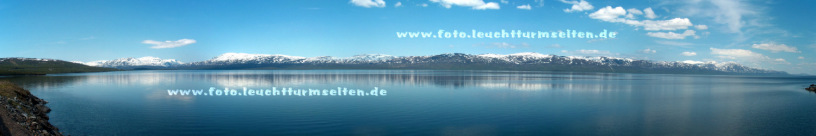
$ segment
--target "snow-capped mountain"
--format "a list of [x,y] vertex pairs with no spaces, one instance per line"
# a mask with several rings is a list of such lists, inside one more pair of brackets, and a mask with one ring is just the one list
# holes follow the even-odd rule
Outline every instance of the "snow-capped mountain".
[[376,62],[394,59],[394,58],[398,58],[397,57],[389,55],[381,54],[364,54],[360,55],[356,55],[349,58],[346,58],[346,60],[348,60],[351,62]]
[[732,62],[719,62],[681,61],[656,61],[600,56],[595,57],[581,56],[561,56],[526,52],[511,54],[484,54],[476,55],[457,53],[453,53],[425,56],[395,56],[379,54],[366,54],[343,58],[330,56],[310,57],[305,57],[282,55],[254,54],[240,53],[226,53],[208,60],[183,64],[175,61],[161,61],[157,58],[146,58],[147,62],[140,59],[127,58],[103,62],[96,66],[109,67],[121,67],[141,65],[158,66],[176,69],[451,69],[474,70],[517,70],[540,71],[566,71],[589,72],[619,72],[642,73],[706,73],[729,74],[783,74],[784,72],[774,71],[748,67]]
[[220,55],[209,60],[198,62],[192,62],[191,65],[220,65],[243,64],[262,64],[281,63],[285,63],[307,59],[304,57],[291,56],[283,55],[278,55],[258,54],[236,53],[227,53]]
[[345,58],[341,58],[329,56],[310,57],[310,58],[305,57],[282,55],[254,54],[240,53],[226,53],[208,60],[199,62],[193,62],[189,65],[233,65],[238,64],[242,65],[247,64],[292,64],[315,63],[321,64],[332,63],[352,64],[361,63],[370,63],[381,62],[392,59],[398,58],[390,55],[378,54],[370,54],[356,55],[351,57]]
[[81,63],[87,65],[91,66],[104,67],[116,68],[125,69],[130,69],[140,67],[171,67],[178,66],[184,63],[177,61],[174,59],[163,59],[155,57],[147,56],[146,57],[136,58],[123,58],[112,60],[105,60],[89,62]]

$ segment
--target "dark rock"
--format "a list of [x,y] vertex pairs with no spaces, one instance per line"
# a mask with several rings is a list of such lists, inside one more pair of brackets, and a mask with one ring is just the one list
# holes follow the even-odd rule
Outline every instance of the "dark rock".
[[40,135],[49,136],[56,135],[61,136],[63,133],[59,133],[59,129],[49,123],[47,113],[52,110],[43,104],[47,103],[47,102],[33,95],[27,90],[7,81],[0,81],[0,107],[5,107],[0,109],[0,119],[2,119],[0,130],[3,135]]

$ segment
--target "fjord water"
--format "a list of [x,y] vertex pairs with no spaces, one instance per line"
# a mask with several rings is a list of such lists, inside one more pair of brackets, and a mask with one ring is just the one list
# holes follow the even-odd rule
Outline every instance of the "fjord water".
[[[50,102],[46,105],[51,107],[50,121],[66,134],[75,135],[460,135],[775,135],[816,135],[816,94],[803,90],[807,85],[816,82],[816,77],[773,77],[726,75],[696,75],[538,72],[490,71],[372,70],[215,70],[184,71],[128,71],[0,78],[21,84],[35,95]],[[222,88],[265,88],[280,87],[327,89],[339,87],[369,89],[376,87],[388,90],[387,96],[169,96],[167,89],[208,89],[209,87]]]

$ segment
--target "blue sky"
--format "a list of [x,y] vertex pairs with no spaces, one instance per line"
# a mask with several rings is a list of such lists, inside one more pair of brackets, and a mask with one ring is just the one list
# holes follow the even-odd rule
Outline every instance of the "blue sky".
[[[816,39],[816,19],[810,15],[816,11],[808,5],[816,5],[815,1],[748,1],[714,0],[708,1],[690,0],[667,1],[545,0],[513,1],[509,0],[345,0],[323,1],[210,1],[206,0],[186,1],[151,0],[77,1],[16,1],[0,0],[0,57],[21,57],[50,58],[77,61],[109,60],[118,58],[151,56],[188,62],[205,60],[227,52],[278,54],[309,57],[320,56],[346,57],[358,54],[429,55],[444,53],[461,53],[478,54],[489,53],[506,54],[522,52],[536,52],[546,54],[590,56],[609,56],[666,61],[699,61],[736,62],[749,66],[798,73],[816,73]],[[396,38],[395,32],[414,31],[434,32],[440,29],[494,31],[500,30],[555,31],[570,29],[585,31],[600,31],[604,29],[619,32],[615,39],[404,39]]]

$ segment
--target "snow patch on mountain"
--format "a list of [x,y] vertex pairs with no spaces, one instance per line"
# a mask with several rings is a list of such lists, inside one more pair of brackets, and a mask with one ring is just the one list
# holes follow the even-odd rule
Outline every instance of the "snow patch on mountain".
[[679,61],[657,61],[601,56],[562,56],[529,52],[509,54],[486,54],[474,55],[459,53],[452,53],[424,56],[396,56],[381,54],[364,54],[341,58],[329,56],[307,57],[280,55],[239,53],[225,53],[208,60],[183,64],[172,59],[163,60],[155,57],[125,58],[108,61],[98,61],[83,63],[90,66],[111,67],[116,68],[138,66],[155,66],[181,68],[206,68],[227,66],[227,68],[277,65],[296,64],[339,64],[343,65],[354,64],[385,64],[384,66],[411,64],[435,65],[484,64],[512,67],[542,66],[588,68],[608,68],[615,72],[615,67],[620,68],[665,71],[716,71],[740,73],[772,73],[773,71],[743,66],[734,62],[696,61],[691,60]]
[[104,60],[88,62],[79,62],[88,66],[107,67],[118,68],[125,67],[148,66],[167,67],[179,65],[184,64],[183,62],[177,61],[174,59],[162,59],[157,57],[147,56],[146,57],[134,58],[123,58],[112,60]]
[[476,55],[480,57],[491,58],[503,58],[508,56],[509,55],[494,54],[479,54],[481,55]]
[[541,58],[550,58],[556,55],[548,55],[532,52],[521,52],[523,53],[518,53],[507,55],[510,56],[519,56],[524,57]]
[[688,64],[705,64],[706,62],[699,61],[689,60],[683,60],[685,61],[680,61],[680,62]]

